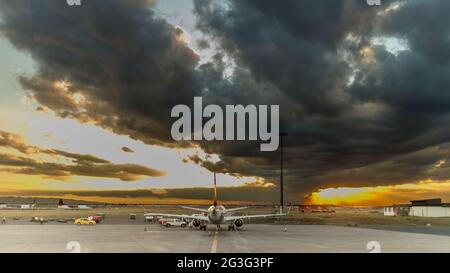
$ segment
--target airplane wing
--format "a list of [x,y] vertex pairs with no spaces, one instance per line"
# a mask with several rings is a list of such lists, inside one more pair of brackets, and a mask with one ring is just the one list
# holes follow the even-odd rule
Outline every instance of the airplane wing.
[[225,216],[225,221],[234,221],[240,219],[244,219],[261,218],[266,218],[277,217],[282,216],[287,214],[268,214],[266,215],[252,215],[234,216]]
[[185,206],[182,206],[182,208],[193,210],[203,212],[208,212],[208,210],[206,209],[197,208]]
[[147,213],[143,215],[146,216],[157,216],[172,217],[179,218],[194,219],[202,221],[207,221],[209,220],[207,216],[197,215],[192,215],[174,214],[154,213]]
[[247,207],[237,207],[239,208],[235,208],[227,209],[226,212],[231,212],[240,210],[249,208]]

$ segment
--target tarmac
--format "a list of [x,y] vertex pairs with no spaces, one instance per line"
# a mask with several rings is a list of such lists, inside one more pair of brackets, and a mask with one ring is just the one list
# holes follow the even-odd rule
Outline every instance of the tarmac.
[[304,252],[313,253],[337,253],[402,252],[450,252],[450,236],[439,233],[435,234],[395,230],[386,230],[378,228],[368,228],[324,225],[293,225],[253,224],[245,225],[241,230],[229,231],[224,228],[217,232],[212,225],[207,231],[200,231],[195,229],[174,227],[168,228],[156,224],[140,225],[129,225],[101,224],[94,226],[78,226],[71,224],[62,225],[48,224],[41,225],[37,224],[18,225],[8,224],[0,226],[0,252],[27,253],[62,253],[75,252],[90,253],[147,252],[206,253],[239,253],[270,252],[281,253],[285,252],[296,253]]

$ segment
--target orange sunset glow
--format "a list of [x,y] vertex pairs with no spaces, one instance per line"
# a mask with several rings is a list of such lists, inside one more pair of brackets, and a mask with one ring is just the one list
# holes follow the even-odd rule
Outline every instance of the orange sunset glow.
[[417,183],[386,186],[365,187],[355,188],[349,188],[345,187],[321,189],[311,194],[307,200],[307,204],[323,204],[349,206],[376,206],[398,204],[407,204],[412,200],[416,200],[436,198],[438,196],[446,199],[450,199],[450,181],[440,182],[425,181]]

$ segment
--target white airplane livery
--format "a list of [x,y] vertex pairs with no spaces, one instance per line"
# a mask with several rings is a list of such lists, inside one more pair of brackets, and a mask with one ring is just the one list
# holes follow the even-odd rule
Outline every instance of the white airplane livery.
[[281,213],[276,214],[256,215],[250,215],[234,216],[229,214],[236,211],[245,209],[248,207],[242,207],[227,209],[223,206],[218,204],[218,197],[216,181],[216,175],[214,172],[214,190],[213,188],[214,196],[213,205],[207,209],[198,208],[183,206],[183,208],[198,211],[204,213],[201,215],[179,215],[175,214],[153,213],[148,213],[144,215],[148,216],[156,216],[173,217],[180,218],[191,219],[194,226],[202,228],[206,230],[206,224],[211,224],[216,225],[219,230],[221,224],[228,224],[228,230],[233,230],[240,227],[245,223],[242,221],[246,219],[259,218],[278,217],[286,214]]

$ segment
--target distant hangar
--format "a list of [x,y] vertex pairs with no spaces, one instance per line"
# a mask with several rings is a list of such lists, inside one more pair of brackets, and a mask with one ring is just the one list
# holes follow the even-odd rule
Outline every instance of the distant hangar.
[[383,212],[385,216],[407,216],[430,217],[450,217],[450,203],[442,203],[442,201],[439,197],[434,199],[418,200],[413,200],[410,205],[396,205],[384,207],[384,211]]

